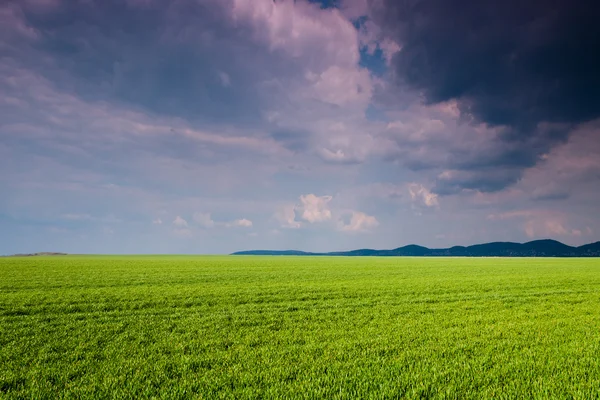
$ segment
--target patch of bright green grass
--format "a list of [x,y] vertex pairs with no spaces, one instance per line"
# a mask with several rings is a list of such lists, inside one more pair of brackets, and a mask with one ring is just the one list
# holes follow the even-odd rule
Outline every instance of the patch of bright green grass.
[[208,257],[69,256],[0,258],[0,398],[9,398],[307,398],[352,399],[361,398],[598,398],[600,394],[600,259],[350,258],[308,257]]

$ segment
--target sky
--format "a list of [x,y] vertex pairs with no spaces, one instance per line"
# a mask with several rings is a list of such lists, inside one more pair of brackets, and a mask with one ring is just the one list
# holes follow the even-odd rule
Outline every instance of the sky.
[[600,241],[600,5],[589,0],[503,0],[345,0],[314,2],[303,0],[7,0],[0,2],[0,254],[46,251],[77,253],[186,253],[219,254],[251,249],[296,249],[310,251],[334,251],[358,248],[393,248],[413,243],[436,248],[496,241],[522,242],[549,237],[574,246]]

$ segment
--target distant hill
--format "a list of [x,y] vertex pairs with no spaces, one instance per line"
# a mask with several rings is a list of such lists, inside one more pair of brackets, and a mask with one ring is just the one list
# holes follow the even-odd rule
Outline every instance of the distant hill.
[[287,255],[310,256],[430,256],[485,257],[600,257],[600,242],[593,243],[577,247],[572,247],[555,240],[546,239],[533,241],[525,243],[501,242],[496,242],[466,246],[455,246],[450,248],[434,249],[416,245],[409,245],[389,250],[362,249],[338,252],[316,253],[293,250],[274,251],[268,250],[253,250],[236,252],[232,255]]
[[35,253],[26,253],[14,254],[9,257],[17,257],[36,256],[58,256],[67,255],[67,253],[53,252],[39,252]]

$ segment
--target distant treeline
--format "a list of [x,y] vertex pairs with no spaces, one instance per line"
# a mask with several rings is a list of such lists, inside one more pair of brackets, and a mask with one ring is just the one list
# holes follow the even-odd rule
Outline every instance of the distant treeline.
[[236,252],[232,255],[288,255],[311,256],[437,256],[476,257],[600,257],[600,242],[593,243],[577,247],[573,247],[554,240],[537,240],[525,243],[496,242],[467,246],[455,246],[450,248],[434,249],[416,245],[409,245],[389,250],[360,249],[356,250],[337,252],[317,253],[292,250],[275,251],[271,250],[253,250]]
[[16,257],[35,256],[56,256],[67,255],[67,253],[53,252],[38,252],[36,253],[24,253],[14,254],[10,256],[12,257]]

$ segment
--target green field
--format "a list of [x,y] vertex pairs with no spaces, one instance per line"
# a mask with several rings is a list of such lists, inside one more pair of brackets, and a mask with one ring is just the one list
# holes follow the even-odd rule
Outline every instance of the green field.
[[330,399],[383,398],[600,398],[600,259],[404,258],[121,256],[59,256],[0,258],[0,398],[326,398]]

